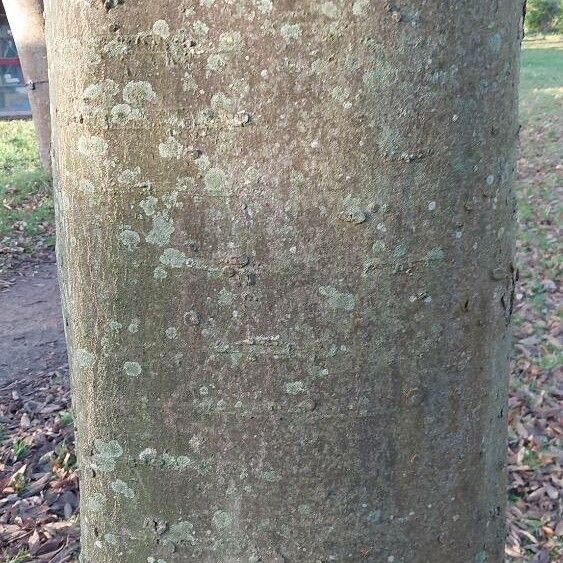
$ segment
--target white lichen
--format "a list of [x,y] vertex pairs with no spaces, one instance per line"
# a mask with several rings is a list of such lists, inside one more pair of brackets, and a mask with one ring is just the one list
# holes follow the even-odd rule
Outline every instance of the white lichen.
[[142,371],[141,365],[137,362],[133,361],[126,361],[123,365],[123,369],[126,375],[130,377],[137,377],[141,375]]
[[80,188],[83,192],[87,194],[91,194],[95,192],[96,188],[95,184],[91,181],[86,179],[81,179],[79,183]]
[[340,103],[346,109],[350,109],[353,104],[349,100],[350,95],[350,91],[348,88],[341,86],[337,86],[331,90],[331,94],[332,98],[336,101]]
[[189,467],[192,462],[190,458],[184,455],[174,456],[166,452],[159,454],[155,448],[147,448],[140,452],[138,458],[140,463],[147,466],[161,468],[176,471],[181,471]]
[[141,173],[140,167],[137,167],[133,169],[124,169],[117,177],[118,183],[123,184],[131,184],[135,183],[138,179]]
[[166,329],[165,334],[167,338],[172,340],[177,338],[178,336],[178,332],[176,328],[174,327],[170,327]]
[[204,185],[207,192],[211,195],[215,196],[219,196],[224,195],[225,190],[226,174],[222,169],[218,168],[212,168],[208,170],[204,177]]
[[93,157],[97,157],[102,156],[106,154],[108,150],[108,145],[107,141],[102,138],[98,136],[87,136],[83,135],[79,137],[78,144],[78,149],[79,153],[85,156]]
[[95,492],[90,495],[86,502],[86,504],[90,511],[95,512],[100,512],[103,510],[107,500],[104,494],[100,492]]
[[110,56],[116,58],[124,55],[129,50],[129,46],[122,38],[118,38],[110,41],[103,47],[104,52]]
[[167,278],[168,274],[166,270],[160,266],[158,266],[153,270],[153,275],[154,279],[161,280]]
[[94,354],[87,350],[83,348],[78,348],[75,353],[75,357],[77,364],[80,368],[92,368],[96,362],[96,358]]
[[169,137],[167,140],[159,144],[159,153],[162,158],[167,159],[178,159],[185,155],[186,150],[184,146],[173,137]]
[[119,235],[119,239],[123,245],[127,247],[129,251],[135,250],[138,246],[140,242],[141,238],[139,234],[135,231],[128,229],[121,231]]
[[356,0],[353,5],[353,6],[352,10],[354,15],[359,17],[364,16],[366,15],[368,6],[369,6],[370,2],[370,0]]
[[145,81],[130,81],[123,89],[123,100],[127,103],[134,107],[143,107],[147,102],[152,102],[156,99],[156,95],[151,84]]
[[240,32],[235,31],[233,32],[228,32],[222,33],[219,37],[219,46],[220,50],[224,52],[239,51],[244,47],[244,40]]
[[156,206],[158,202],[158,197],[150,196],[145,199],[141,201],[139,205],[143,210],[147,216],[151,217],[155,214],[156,210]]
[[218,510],[213,514],[212,521],[213,525],[220,530],[224,530],[228,529],[232,526],[233,522],[233,518],[231,514],[222,510]]
[[200,157],[195,160],[196,164],[200,172],[203,172],[207,170],[210,166],[210,160],[208,156],[206,155],[201,155]]
[[131,334],[137,333],[139,329],[140,323],[140,319],[134,316],[131,320],[129,325],[127,329]]
[[339,14],[339,10],[335,3],[331,1],[321,3],[320,10],[322,14],[330,18],[337,18]]
[[218,72],[222,70],[226,66],[226,61],[222,55],[218,54],[213,54],[208,57],[207,62],[207,69],[211,71]]
[[162,264],[174,268],[180,268],[186,265],[186,257],[185,253],[179,250],[172,248],[166,248],[163,252],[159,259]]
[[211,107],[215,110],[220,110],[222,109],[228,111],[233,111],[235,103],[232,98],[227,97],[224,93],[218,92],[213,95],[211,99]]
[[307,390],[303,381],[295,381],[293,382],[288,382],[285,387],[286,389],[286,393],[292,395],[297,395],[305,392]]
[[182,80],[182,88],[184,92],[189,92],[196,91],[198,87],[197,83],[194,78],[190,73],[185,73],[185,74]]
[[105,533],[104,536],[104,541],[108,544],[114,546],[118,545],[119,541],[118,538],[115,534],[111,533]]
[[301,36],[302,32],[300,26],[297,24],[285,24],[280,28],[280,32],[282,36],[287,43],[291,43],[293,41],[298,40]]
[[112,440],[105,442],[97,438],[94,442],[95,453],[93,455],[93,460],[92,467],[102,472],[114,471],[116,465],[117,459],[123,455],[123,450],[119,443],[115,440]]
[[500,33],[495,33],[489,37],[488,42],[489,46],[491,50],[494,54],[499,54],[502,46],[503,41],[502,36]]
[[353,311],[356,304],[356,300],[353,294],[347,293],[342,293],[332,286],[321,286],[319,289],[319,293],[326,298],[329,308],[335,310]]
[[171,525],[162,536],[162,542],[165,546],[169,546],[174,549],[179,545],[195,545],[196,539],[193,528],[194,528],[192,523],[187,521],[180,521]]
[[263,14],[265,14],[271,12],[273,8],[273,5],[272,0],[253,0],[254,3],[259,11]]
[[218,294],[217,300],[219,305],[224,307],[228,307],[232,305],[235,297],[233,293],[229,291],[225,288],[222,288]]
[[133,499],[135,496],[133,489],[124,481],[120,479],[117,479],[110,484],[110,486],[115,493],[119,495],[123,496],[128,499]]
[[165,246],[169,244],[172,233],[175,231],[174,222],[165,211],[155,212],[152,218],[153,226],[145,238],[147,242],[160,246]]
[[170,31],[169,24],[164,20],[158,20],[153,23],[152,29],[152,34],[160,37],[166,40],[170,35]]
[[443,249],[438,247],[438,248],[431,249],[427,254],[426,256],[427,260],[432,261],[439,261],[443,260],[445,255]]
[[110,120],[112,124],[120,125],[124,125],[135,119],[141,117],[139,113],[132,108],[129,104],[118,104],[111,108],[110,115]]
[[203,22],[199,20],[193,22],[192,26],[195,33],[202,36],[206,36],[208,34],[209,30],[209,26],[208,26]]
[[115,333],[119,332],[123,326],[119,321],[115,320],[110,320],[108,323],[108,332]]
[[116,95],[119,91],[119,87],[117,83],[110,79],[106,79],[100,82],[90,85],[83,92],[83,98],[88,101],[92,102],[93,101],[107,103],[108,99]]
[[345,221],[350,222],[357,225],[363,223],[367,220],[367,215],[365,211],[364,212],[364,207],[359,199],[348,194],[346,198],[344,199],[343,204],[344,209],[340,215],[341,219]]

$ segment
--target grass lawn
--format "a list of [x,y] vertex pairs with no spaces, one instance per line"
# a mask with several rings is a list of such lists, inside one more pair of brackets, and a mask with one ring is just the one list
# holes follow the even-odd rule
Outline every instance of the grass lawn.
[[[563,432],[557,419],[563,394],[558,376],[562,362],[560,301],[561,244],[558,229],[561,222],[561,206],[563,199],[563,36],[526,40],[522,57],[521,90],[521,147],[518,165],[519,175],[516,187],[519,210],[519,235],[517,245],[517,259],[521,277],[516,297],[515,340],[509,409],[509,436],[508,459],[510,480],[508,514],[510,526],[507,547],[507,561],[556,562],[563,554],[563,525],[557,512],[563,479],[560,449]],[[49,181],[41,170],[31,122],[0,122],[0,277],[26,259],[35,259],[54,245],[53,209]],[[15,418],[14,434],[0,439],[0,455],[3,448],[15,456],[14,448],[28,438]],[[67,435],[71,445],[72,431],[59,421],[59,433]],[[63,468],[65,482],[75,475],[71,466]],[[22,547],[21,557],[12,561],[29,561],[26,548]],[[74,524],[68,521],[68,534],[76,534]],[[53,412],[48,416],[61,418],[62,414]],[[60,408],[64,415],[68,400]],[[54,460],[62,456],[53,452]],[[69,487],[76,489],[76,480]]]
[[54,214],[50,180],[42,170],[38,155],[33,125],[31,121],[1,121],[0,126],[0,277],[23,260],[38,256],[54,246]]
[[560,377],[562,361],[561,340],[561,290],[560,285],[562,248],[559,227],[562,223],[561,208],[563,200],[563,36],[525,40],[522,56],[520,99],[520,113],[522,125],[517,187],[519,234],[517,244],[517,261],[520,273],[514,320],[514,347],[509,409],[509,535],[507,543],[508,561],[556,562],[563,554],[563,525],[557,512],[563,476],[561,469],[561,437],[563,433],[557,418],[563,396]]
[[537,314],[545,314],[546,310],[541,296],[559,276],[561,265],[561,246],[558,239],[558,227],[561,223],[561,207],[563,200],[563,36],[557,39],[549,38],[543,41],[535,40],[526,41],[522,57],[522,66],[520,114],[522,124],[517,192],[520,233],[518,244],[518,253],[521,277],[525,284],[533,283],[533,288],[526,287],[529,291],[530,304]]

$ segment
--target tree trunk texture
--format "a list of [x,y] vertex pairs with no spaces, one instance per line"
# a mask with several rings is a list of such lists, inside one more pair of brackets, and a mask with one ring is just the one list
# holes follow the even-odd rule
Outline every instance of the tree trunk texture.
[[51,136],[50,115],[47,58],[43,12],[43,0],[2,0],[13,37],[15,41],[25,80],[30,84],[28,95],[32,111],[34,125],[38,142],[39,153],[42,164],[46,172],[51,173],[51,159],[50,152]]
[[514,202],[512,190],[517,134],[517,94],[520,6],[512,0],[409,1],[217,0],[47,1],[47,17],[55,138],[58,252],[71,363],[81,482],[82,559],[87,562],[307,562],[344,561],[461,563],[502,561],[504,537],[506,408],[510,321],[515,273],[513,264]]

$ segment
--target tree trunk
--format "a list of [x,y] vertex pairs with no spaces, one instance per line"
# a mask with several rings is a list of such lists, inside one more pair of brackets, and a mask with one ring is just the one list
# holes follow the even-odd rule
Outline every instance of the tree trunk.
[[46,172],[51,173],[51,163],[50,150],[51,136],[47,58],[42,0],[2,0],[13,37],[15,41],[24,76],[29,85],[28,93],[32,111],[34,125],[38,141],[39,153],[42,164]]
[[504,532],[507,361],[514,281],[512,184],[517,133],[517,89],[520,9],[513,0],[429,2],[242,0],[84,2],[48,0],[47,14],[57,169],[58,248],[71,362],[81,481],[82,556],[85,562],[262,561],[501,562]]

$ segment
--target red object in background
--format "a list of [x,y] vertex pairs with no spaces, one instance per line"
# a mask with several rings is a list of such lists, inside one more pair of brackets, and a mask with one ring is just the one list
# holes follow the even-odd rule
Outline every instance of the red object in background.
[[31,117],[31,110],[27,94],[27,88],[21,67],[16,48],[1,2],[0,3],[0,120],[7,119],[18,119]]
[[0,66],[19,66],[20,62],[19,63],[19,58],[15,57],[16,58],[0,58]]

